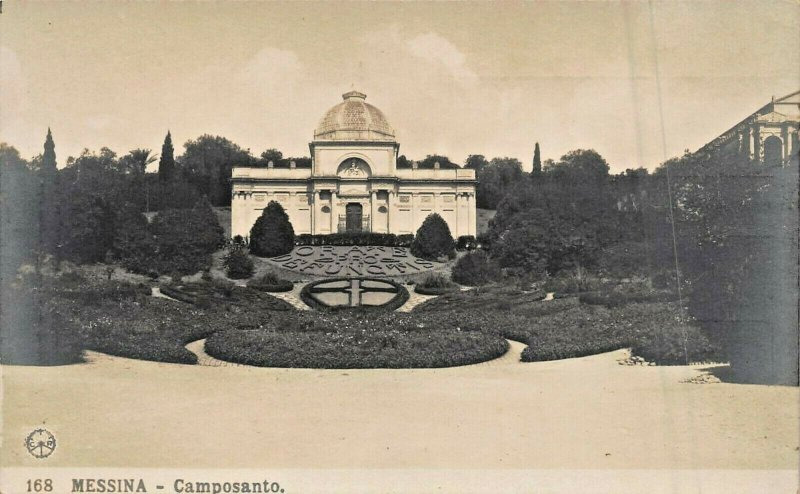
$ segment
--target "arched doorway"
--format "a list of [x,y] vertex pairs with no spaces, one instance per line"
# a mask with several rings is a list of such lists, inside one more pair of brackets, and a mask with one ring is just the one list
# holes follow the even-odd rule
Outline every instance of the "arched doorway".
[[770,136],[764,140],[764,164],[768,166],[778,166],[782,164],[783,160],[783,144],[780,138],[776,136]]
[[347,232],[358,232],[362,231],[363,211],[363,206],[359,203],[348,203],[346,206],[346,215],[345,228]]

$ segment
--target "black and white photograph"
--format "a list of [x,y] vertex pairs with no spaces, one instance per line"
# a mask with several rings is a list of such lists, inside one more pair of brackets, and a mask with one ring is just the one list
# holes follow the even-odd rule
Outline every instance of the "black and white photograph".
[[238,493],[325,494],[446,493],[800,493],[799,289],[800,3],[787,0],[633,1],[101,1],[0,1],[0,493]]

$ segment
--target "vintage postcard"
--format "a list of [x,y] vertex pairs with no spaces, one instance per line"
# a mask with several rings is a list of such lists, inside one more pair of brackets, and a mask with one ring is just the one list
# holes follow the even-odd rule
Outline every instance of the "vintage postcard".
[[798,172],[800,109],[800,5],[795,1],[541,1],[517,2],[0,1],[0,493],[55,493],[379,493],[798,493],[800,454],[800,390],[798,383]]

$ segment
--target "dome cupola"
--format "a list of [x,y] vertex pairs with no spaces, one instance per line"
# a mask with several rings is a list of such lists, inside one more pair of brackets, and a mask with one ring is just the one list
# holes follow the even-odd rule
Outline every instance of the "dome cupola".
[[323,117],[314,133],[314,140],[353,141],[366,141],[395,142],[395,136],[394,131],[381,111],[376,107],[365,102],[366,94],[356,91],[350,91],[342,95],[343,101],[327,111]]

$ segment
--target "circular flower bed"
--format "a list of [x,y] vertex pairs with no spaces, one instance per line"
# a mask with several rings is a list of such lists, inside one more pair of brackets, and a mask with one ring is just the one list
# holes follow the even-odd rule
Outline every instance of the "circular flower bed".
[[402,306],[409,298],[409,292],[400,284],[388,279],[360,277],[356,278],[333,278],[316,281],[305,285],[300,293],[300,298],[311,308],[319,310],[354,310],[358,311],[378,309],[385,311],[393,311]]
[[498,334],[465,330],[455,327],[427,327],[417,319],[390,312],[381,317],[341,314],[310,313],[300,317],[282,318],[269,322],[266,328],[255,330],[229,330],[216,333],[207,339],[205,349],[210,356],[226,361],[264,367],[347,369],[363,368],[437,368],[473,364],[497,358],[507,352],[507,342]]

